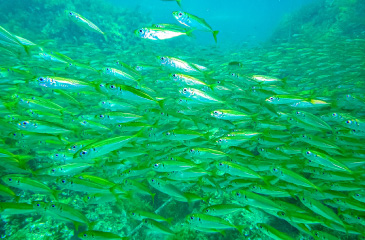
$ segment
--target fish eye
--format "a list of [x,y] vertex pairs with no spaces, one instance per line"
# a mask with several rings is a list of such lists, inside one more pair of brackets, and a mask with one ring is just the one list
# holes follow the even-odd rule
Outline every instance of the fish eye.
[[193,220],[195,218],[192,216],[189,218]]
[[181,12],[177,15],[182,16],[183,14]]
[[53,203],[52,206],[53,208],[56,207]]
[[170,134],[170,132],[168,132],[167,131],[166,136],[169,136]]
[[233,73],[231,73],[231,76],[235,76],[235,74]]
[[71,12],[68,14],[73,15],[73,13]]
[[308,155],[312,152],[309,151],[307,151],[306,154]]
[[82,235],[85,237],[88,235],[86,234]]
[[39,202],[36,206],[40,207],[38,206],[40,206]]
[[39,78],[39,81],[43,81],[44,80],[41,76],[41,78]]
[[187,90],[187,88],[184,88],[183,91],[186,92]]
[[138,31],[141,33],[144,31],[141,29]]
[[81,154],[84,155],[88,152],[85,151],[82,151]]
[[50,170],[53,172],[55,172],[55,169]]
[[175,78],[176,76],[177,78],[177,74],[176,74],[171,75]]
[[110,85],[111,90],[112,89],[116,87],[114,85]]
[[159,59],[164,60],[165,60],[165,57],[162,57]]
[[154,164],[154,167],[157,168],[159,167],[159,164],[155,163],[157,164]]
[[109,71],[109,68],[106,68],[107,71]]
[[25,121],[21,124],[26,125],[29,123],[26,121]]
[[347,124],[351,124],[351,121],[349,120],[346,121]]
[[273,168],[273,171],[277,171],[277,169],[275,168]]
[[236,196],[240,196],[241,194],[240,193],[236,193]]
[[12,180],[12,178],[11,178],[8,179],[10,183]]
[[133,211],[132,215],[134,216],[135,214]]
[[190,152],[194,152],[194,149],[191,149]]
[[223,163],[219,163],[220,166],[223,166]]
[[67,180],[62,180],[62,183],[65,183],[66,181]]
[[268,99],[272,100],[275,98],[271,97]]
[[98,117],[103,118],[104,118],[104,115],[101,115]]
[[334,113],[333,112],[332,116],[336,116],[338,114]]

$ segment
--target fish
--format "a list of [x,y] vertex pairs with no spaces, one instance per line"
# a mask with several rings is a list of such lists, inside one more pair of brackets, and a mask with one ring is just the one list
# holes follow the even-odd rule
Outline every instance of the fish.
[[23,203],[7,202],[0,202],[0,213],[3,215],[23,214],[31,214],[36,212],[36,209],[34,209],[32,204]]
[[203,213],[206,214],[213,216],[222,216],[240,211],[245,211],[243,210],[249,211],[249,208],[234,204],[217,204],[219,205],[214,205],[207,207],[202,210]]
[[147,218],[143,220],[143,224],[155,232],[162,234],[171,235],[175,235],[176,233],[169,228],[159,222],[152,219]]
[[243,204],[263,209],[263,210],[276,211],[282,211],[282,207],[281,207],[277,204],[268,198],[252,192],[243,190],[236,190],[238,191],[233,191],[231,194],[238,203],[243,203]]
[[30,49],[28,44],[24,44],[21,40],[20,38],[15,35],[14,35],[4,28],[5,27],[0,26],[0,40],[3,41],[8,44],[22,47],[27,54],[29,55],[30,53]]
[[339,171],[344,171],[348,173],[352,174],[352,171],[344,164],[330,157],[323,153],[312,150],[304,150],[302,153],[304,157],[305,157],[309,160],[324,166],[325,167],[332,170]]
[[312,211],[324,217],[325,218],[335,222],[343,226],[345,226],[344,224],[337,214],[331,209],[327,207],[320,202],[307,196],[301,195],[298,196],[298,197],[301,202]]
[[130,141],[137,137],[141,134],[141,132],[137,133],[138,134],[127,136],[120,136],[107,139],[99,141],[98,142],[87,145],[74,154],[74,158],[80,157],[84,159],[91,159],[102,156],[111,152],[117,150],[121,148]]
[[131,217],[137,220],[143,221],[142,220],[147,218],[148,219],[152,219],[158,222],[166,222],[170,224],[173,219],[174,218],[171,218],[167,219],[157,214],[150,212],[143,211],[139,210],[135,210],[130,213],[130,215]]
[[92,22],[81,15],[73,11],[65,10],[66,17],[67,15],[69,19],[70,19],[75,23],[80,26],[86,29],[102,34],[105,38],[106,41],[107,39],[105,33],[102,31],[93,23]]
[[52,77],[47,76],[43,77],[39,77],[33,81],[39,86],[47,88],[64,90],[69,91],[77,91],[84,90],[95,91],[95,88],[92,83],[71,79],[56,77]]
[[184,36],[193,37],[192,33],[194,30],[187,31],[183,31],[172,28],[162,28],[144,27],[146,28],[142,28],[135,30],[135,35],[139,37],[144,39],[157,40],[162,40],[174,38],[180,36]]
[[219,31],[214,31],[208,23],[203,19],[189,13],[181,11],[174,11],[172,14],[177,21],[182,24],[186,26],[194,29],[201,30],[205,31],[212,32],[215,41],[217,44],[217,33],[218,35]]
[[206,229],[216,231],[227,229],[232,229],[232,228],[236,229],[241,232],[243,230],[244,226],[236,226],[227,221],[223,220],[224,219],[214,216],[208,215],[200,213],[196,213],[194,214],[190,214],[186,216],[186,222],[194,229],[199,230],[197,231]]
[[53,189],[52,189],[45,184],[39,181],[33,179],[25,175],[19,174],[9,174],[1,177],[2,180],[6,185],[20,189],[24,191],[29,191],[37,193],[43,193],[53,197],[54,199],[58,199],[58,191]]

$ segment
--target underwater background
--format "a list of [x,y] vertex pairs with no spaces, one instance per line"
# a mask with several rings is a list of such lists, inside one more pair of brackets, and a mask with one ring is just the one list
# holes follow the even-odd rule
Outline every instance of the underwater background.
[[211,239],[365,239],[365,0],[233,0],[229,1],[205,0],[132,0],[0,0],[0,235],[2,239]]

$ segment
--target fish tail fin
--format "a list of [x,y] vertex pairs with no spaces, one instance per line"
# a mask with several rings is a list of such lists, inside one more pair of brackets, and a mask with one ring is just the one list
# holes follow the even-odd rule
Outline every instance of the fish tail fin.
[[189,37],[195,38],[195,36],[192,32],[196,29],[193,29],[188,31],[187,30],[186,35]]
[[52,194],[53,198],[57,201],[59,200],[58,196],[61,191],[59,190],[52,190]]
[[165,99],[159,100],[157,102],[161,109],[164,109],[165,103],[167,99],[168,98],[163,98]]
[[244,225],[238,225],[236,226],[235,226],[238,231],[239,231],[241,235],[244,235],[243,230],[248,226]]
[[180,8],[182,8],[181,1],[182,0],[176,0],[177,3]]
[[209,195],[207,196],[202,198],[202,199],[205,203],[209,203],[209,199],[213,196]]
[[213,35],[215,42],[216,44],[217,42],[217,33],[218,35],[219,31],[213,31]]
[[99,221],[92,221],[94,222],[90,222],[88,225],[88,230],[93,230],[95,226],[98,222]]
[[104,32],[103,35],[106,42],[108,42],[108,38],[106,34]]
[[270,182],[272,179],[272,177],[271,176],[267,177],[269,176],[261,176],[262,181],[268,186],[271,186]]
[[171,223],[174,218],[172,217],[166,219],[168,224],[171,225]]
[[73,222],[76,232],[80,231],[79,230],[80,223],[75,221],[73,221]]
[[22,45],[24,49],[28,56],[31,56],[30,50],[31,51],[29,46],[25,45]]
[[208,85],[208,89],[212,91],[214,91],[214,88],[218,86],[220,84],[215,84],[217,83]]

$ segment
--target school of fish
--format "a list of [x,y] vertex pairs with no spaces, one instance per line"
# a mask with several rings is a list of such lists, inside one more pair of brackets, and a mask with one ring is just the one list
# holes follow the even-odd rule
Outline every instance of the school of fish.
[[[365,35],[355,39],[328,39],[322,42],[307,43],[304,36],[294,36],[291,43],[278,43],[269,47],[224,50],[193,47],[195,51],[181,49],[166,55],[157,44],[154,51],[143,50],[143,45],[136,44],[133,51],[122,54],[113,49],[98,49],[89,44],[71,45],[65,44],[54,50],[15,34],[0,26],[0,131],[1,135],[0,150],[0,193],[1,235],[7,239],[19,239],[25,234],[34,234],[32,239],[150,239],[151,235],[163,239],[219,239],[365,239],[365,67]],[[172,38],[191,41],[197,31],[211,32],[216,43],[218,33],[203,19],[184,11],[175,11],[170,18],[178,20],[176,24],[155,24],[134,30],[136,41],[154,43]],[[89,19],[74,11],[66,10],[62,18],[79,26],[81,30],[107,42],[109,36]],[[50,235],[42,235],[40,229],[48,230]],[[338,47],[341,41],[346,47]]]

